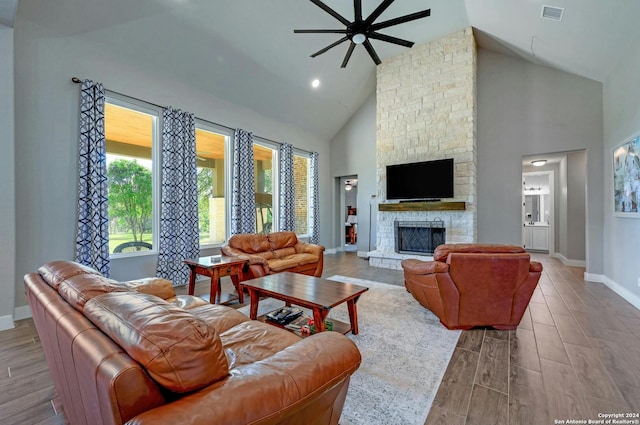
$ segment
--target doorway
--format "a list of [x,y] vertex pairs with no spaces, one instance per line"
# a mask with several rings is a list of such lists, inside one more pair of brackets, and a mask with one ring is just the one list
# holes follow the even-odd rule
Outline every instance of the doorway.
[[341,198],[342,212],[341,216],[343,225],[341,232],[342,244],[344,251],[353,252],[357,251],[358,233],[358,206],[357,202],[358,196],[358,180],[357,175],[346,176],[341,178]]
[[522,242],[527,250],[544,252],[544,227],[547,226],[548,253],[552,257],[560,259],[565,265],[582,267],[586,266],[586,210],[587,164],[586,150],[569,151],[522,156],[522,176],[523,182],[522,191]]
[[554,188],[555,174],[554,170],[546,170],[548,171],[530,172],[523,172],[522,175],[523,188],[522,192],[523,218],[523,231],[522,244],[528,251],[543,252],[553,255],[555,243],[555,203]]

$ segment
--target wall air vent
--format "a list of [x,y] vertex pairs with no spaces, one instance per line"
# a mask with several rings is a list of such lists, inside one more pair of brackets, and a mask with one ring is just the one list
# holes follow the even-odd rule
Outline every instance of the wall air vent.
[[563,16],[564,8],[561,8],[553,6],[544,5],[543,4],[542,9],[541,17],[544,18],[559,21],[561,21]]

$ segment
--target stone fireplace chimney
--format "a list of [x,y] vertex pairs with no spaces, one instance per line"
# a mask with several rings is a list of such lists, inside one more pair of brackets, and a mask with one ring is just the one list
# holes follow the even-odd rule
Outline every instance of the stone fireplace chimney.
[[454,211],[377,211],[377,241],[376,250],[369,253],[370,265],[400,269],[399,261],[406,257],[394,252],[394,221],[432,221],[436,218],[444,221],[447,243],[475,242],[477,233],[476,224],[476,117],[477,113],[476,82],[477,50],[471,27],[438,40],[412,48],[404,53],[382,63],[377,68],[377,155],[378,199],[380,203],[394,203],[386,200],[386,166],[390,165],[448,158],[454,158],[454,198],[442,201],[460,201],[465,203],[465,209]]

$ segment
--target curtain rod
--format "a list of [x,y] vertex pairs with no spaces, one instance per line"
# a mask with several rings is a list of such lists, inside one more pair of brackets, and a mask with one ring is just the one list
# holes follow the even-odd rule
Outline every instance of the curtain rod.
[[[166,108],[166,106],[160,105],[141,99],[128,95],[121,93],[109,89],[105,89],[112,93],[129,98],[131,99],[149,104],[159,108]],[[235,132],[236,129],[225,125],[208,120],[197,117],[198,119],[207,123],[215,125]],[[284,144],[283,143],[263,137],[254,134],[254,137],[280,145]],[[76,77],[72,77],[71,80],[72,82],[80,85],[83,81]]]

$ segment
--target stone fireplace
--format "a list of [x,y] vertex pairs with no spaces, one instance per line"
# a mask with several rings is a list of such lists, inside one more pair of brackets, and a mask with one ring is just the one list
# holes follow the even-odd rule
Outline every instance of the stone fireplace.
[[[437,40],[411,49],[393,58],[386,60],[377,67],[376,119],[378,198],[376,249],[368,254],[372,266],[400,269],[400,261],[405,258],[430,259],[424,254],[396,252],[395,222],[430,222],[441,220],[446,231],[443,236],[445,243],[468,243],[476,241],[476,117],[477,111],[476,88],[476,69],[477,53],[471,27]],[[386,166],[390,165],[439,159],[454,158],[454,198],[442,201],[457,201],[464,204],[464,208],[455,210],[433,208],[425,203],[425,209],[393,208],[394,202],[386,200]]]

